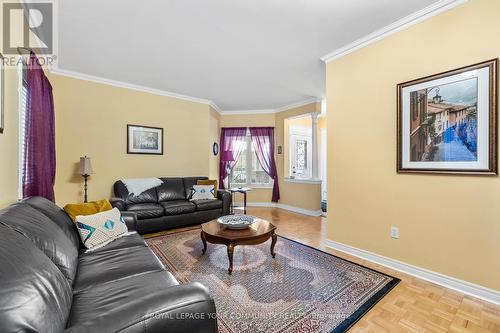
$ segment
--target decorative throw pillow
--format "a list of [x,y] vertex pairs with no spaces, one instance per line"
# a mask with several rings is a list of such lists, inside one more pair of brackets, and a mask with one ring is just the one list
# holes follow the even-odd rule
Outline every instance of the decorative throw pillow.
[[64,208],[65,211],[70,217],[76,223],[76,216],[81,215],[90,215],[105,211],[111,210],[113,208],[109,201],[110,200],[100,200],[86,203],[72,204],[67,204]]
[[128,230],[124,220],[121,216],[120,212],[117,208],[113,208],[112,210],[84,216],[80,215],[76,217],[76,224],[81,238],[84,245],[89,249],[101,247],[107,244],[113,240],[127,234]]
[[214,187],[214,196],[217,197],[217,188],[218,183],[217,180],[197,180],[197,185],[213,185]]
[[215,199],[214,192],[214,185],[194,185],[191,200],[213,200]]

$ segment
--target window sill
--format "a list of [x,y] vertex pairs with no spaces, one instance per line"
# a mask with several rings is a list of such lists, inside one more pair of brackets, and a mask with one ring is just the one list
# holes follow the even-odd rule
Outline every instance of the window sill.
[[309,184],[313,184],[318,185],[322,183],[322,180],[320,179],[306,178],[293,178],[285,177],[284,180],[285,182],[298,183]]
[[271,183],[270,185],[266,184],[237,184],[233,185],[235,186],[231,185],[231,188],[238,187],[244,187],[252,189],[272,189],[273,187],[273,185]]

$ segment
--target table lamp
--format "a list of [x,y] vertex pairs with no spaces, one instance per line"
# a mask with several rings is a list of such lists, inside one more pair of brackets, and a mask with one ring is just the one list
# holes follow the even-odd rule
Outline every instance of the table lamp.
[[86,156],[82,157],[80,157],[79,172],[78,172],[84,179],[84,202],[86,203],[88,202],[87,189],[87,181],[89,176],[94,173],[91,163],[91,158]]

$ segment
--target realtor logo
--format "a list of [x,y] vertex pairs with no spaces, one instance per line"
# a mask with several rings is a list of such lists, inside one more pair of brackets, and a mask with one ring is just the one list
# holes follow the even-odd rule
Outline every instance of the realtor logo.
[[23,3],[6,2],[2,0],[2,51],[4,55],[17,55],[17,48],[20,47],[33,50],[37,55],[54,55],[55,51],[55,26],[54,3],[51,1],[23,1]]

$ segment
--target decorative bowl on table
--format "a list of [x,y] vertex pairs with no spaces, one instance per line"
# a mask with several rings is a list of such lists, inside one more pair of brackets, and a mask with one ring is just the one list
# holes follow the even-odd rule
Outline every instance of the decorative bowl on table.
[[249,215],[236,214],[234,215],[229,215],[223,216],[217,219],[218,222],[223,225],[230,229],[243,229],[247,228],[251,225],[256,222],[257,218],[253,216]]

